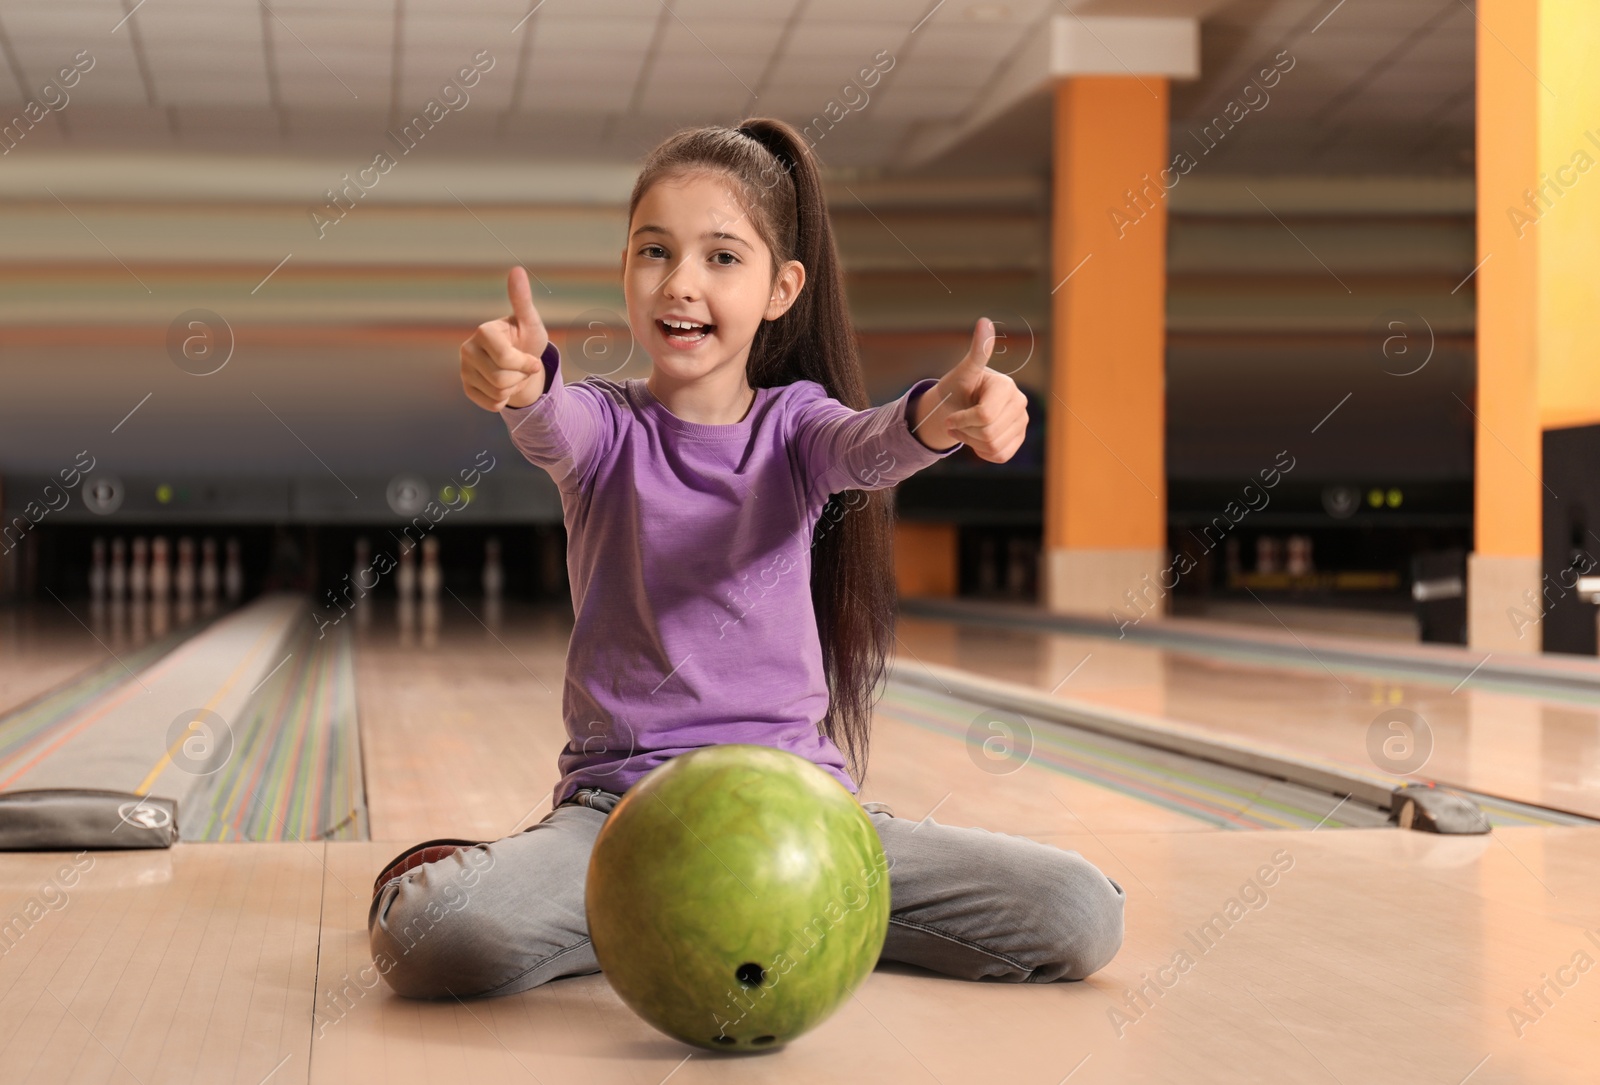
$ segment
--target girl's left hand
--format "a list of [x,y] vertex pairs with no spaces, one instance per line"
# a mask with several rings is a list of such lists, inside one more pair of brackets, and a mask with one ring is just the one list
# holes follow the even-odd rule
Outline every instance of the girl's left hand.
[[965,443],[980,457],[991,462],[1006,462],[1018,451],[1026,434],[1027,417],[1026,398],[1009,375],[988,369],[996,334],[992,321],[981,317],[976,326],[971,347],[961,362],[916,400],[914,431],[924,445],[939,452],[960,443]]

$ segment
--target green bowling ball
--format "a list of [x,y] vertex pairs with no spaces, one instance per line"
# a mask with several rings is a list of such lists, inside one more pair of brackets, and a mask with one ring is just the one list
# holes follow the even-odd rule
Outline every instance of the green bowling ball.
[[820,1023],[839,1007],[874,968],[884,944],[890,908],[888,865],[875,827],[854,796],[825,771],[797,755],[759,745],[730,744],[707,747],[674,758],[646,775],[625,793],[604,822],[592,852],[586,883],[587,919],[594,952],[618,997],[651,1025],[686,1043],[714,1051],[774,1050]]

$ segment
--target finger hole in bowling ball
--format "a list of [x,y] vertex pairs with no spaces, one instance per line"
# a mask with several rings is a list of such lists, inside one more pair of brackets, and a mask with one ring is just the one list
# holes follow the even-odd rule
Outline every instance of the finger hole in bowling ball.
[[766,1044],[773,1042],[777,1038],[773,1035],[763,1035],[754,1038],[752,1043],[759,1045]]
[[729,1045],[737,1043],[736,1038],[720,1034],[712,1038],[714,1043]]
[[765,973],[763,967],[753,962],[747,962],[739,966],[735,971],[736,978],[743,986],[750,987],[759,985],[764,978]]

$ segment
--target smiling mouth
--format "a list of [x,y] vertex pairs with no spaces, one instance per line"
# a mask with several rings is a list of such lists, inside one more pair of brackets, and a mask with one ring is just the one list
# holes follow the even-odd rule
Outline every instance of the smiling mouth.
[[675,321],[670,324],[663,320],[657,320],[656,324],[667,338],[687,343],[702,340],[710,333],[715,330],[715,324],[695,324],[691,322]]

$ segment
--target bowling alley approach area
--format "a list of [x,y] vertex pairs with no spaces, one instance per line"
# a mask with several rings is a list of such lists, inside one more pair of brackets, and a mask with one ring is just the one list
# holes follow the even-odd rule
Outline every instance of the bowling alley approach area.
[[0,1085],[447,1084],[1578,1085],[1600,1079],[1600,183],[1600,6],[1588,0],[171,0],[0,2]]

